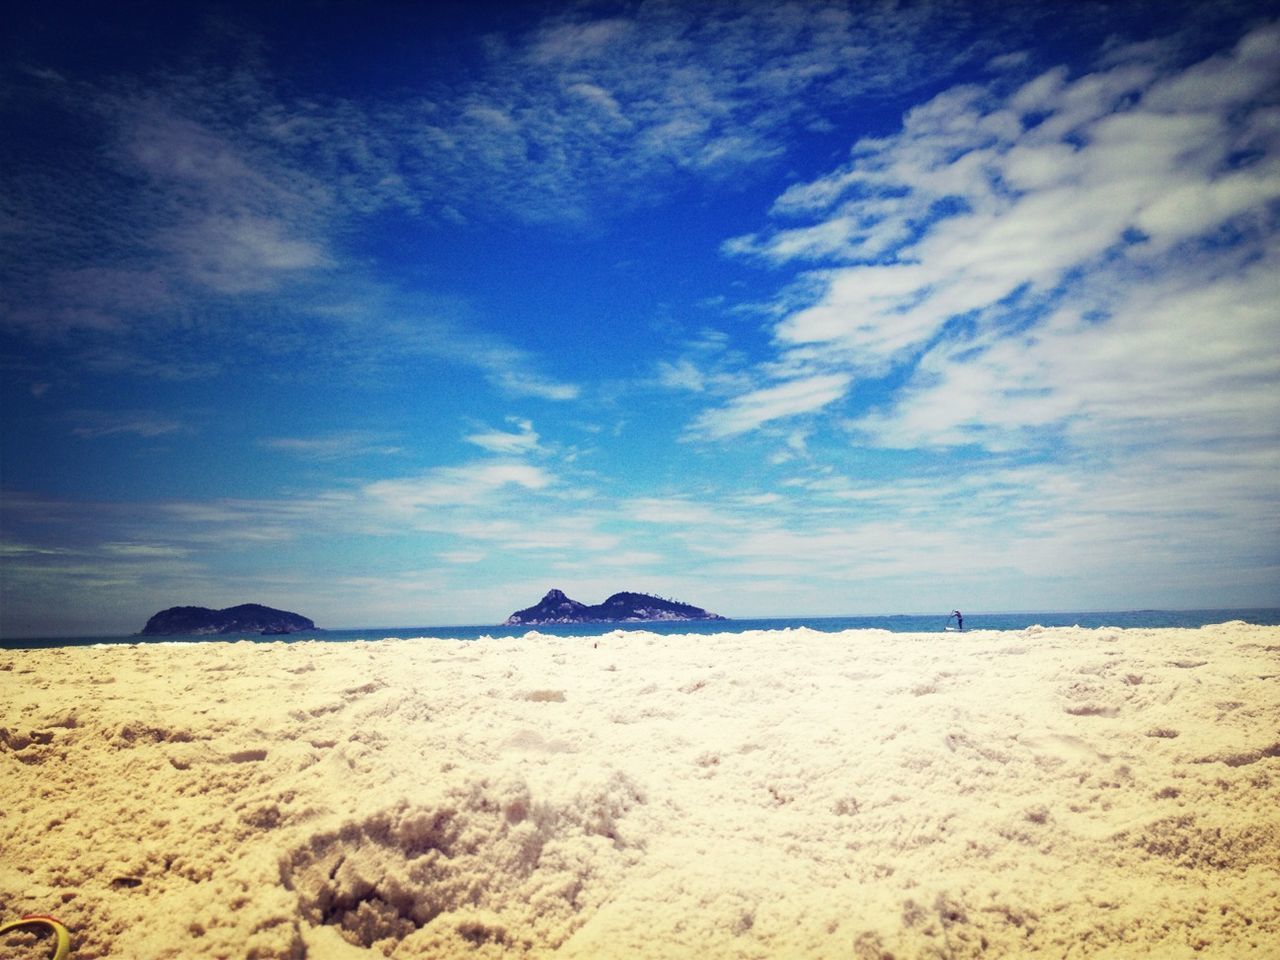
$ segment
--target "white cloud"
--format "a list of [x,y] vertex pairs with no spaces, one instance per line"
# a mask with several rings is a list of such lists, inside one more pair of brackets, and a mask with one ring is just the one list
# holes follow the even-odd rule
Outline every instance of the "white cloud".
[[184,547],[162,544],[127,542],[102,543],[101,548],[103,552],[119,557],[146,559],[179,559],[188,557],[192,551]]
[[69,412],[66,417],[77,424],[71,430],[75,436],[90,439],[130,434],[149,439],[179,432],[188,429],[181,421],[173,417],[153,411],[94,411],[83,410]]
[[532,372],[513,368],[505,358],[510,352],[504,348],[487,355],[481,354],[473,355],[478,365],[487,372],[493,383],[506,392],[516,396],[527,396],[556,401],[567,401],[575,399],[580,395],[581,388],[575,384],[558,382]]
[[[25,171],[0,200],[16,233],[0,290],[0,325],[32,339],[68,345],[75,361],[96,371],[175,379],[206,377],[235,362],[247,343],[264,355],[360,372],[403,363],[406,356],[427,355],[468,367],[505,394],[563,401],[578,397],[579,387],[542,374],[536,358],[488,331],[467,305],[373,280],[363,266],[344,256],[342,230],[354,219],[392,201],[412,206],[435,194],[439,184],[407,181],[398,169],[405,143],[387,140],[385,119],[366,116],[370,103],[284,104],[253,70],[156,77],[145,94],[126,81],[112,87],[80,86],[82,97],[54,96],[44,104],[66,124],[79,123],[99,138],[95,177],[70,166]],[[462,97],[458,109],[480,105],[474,97]],[[420,102],[404,110],[420,118]],[[250,303],[254,323],[243,322]]]
[[473,505],[505,487],[514,487],[531,491],[543,490],[553,484],[554,478],[540,467],[516,462],[480,462],[463,466],[437,468],[418,477],[378,481],[366,486],[363,492],[369,498],[396,513],[410,513],[427,508]]
[[615,550],[619,544],[619,537],[600,529],[597,517],[591,514],[561,515],[553,513],[537,513],[536,522],[530,522],[535,517],[528,514],[520,520],[501,520],[475,524],[454,526],[449,530],[453,534],[496,544],[506,551],[553,553],[562,561],[578,561],[589,563],[600,559],[603,553]]
[[668,526],[695,528],[737,526],[738,522],[722,509],[680,496],[659,498],[640,498],[623,504],[623,513],[630,520],[642,523]]
[[420,89],[374,102],[278,99],[263,106],[267,130],[324,177],[343,203],[367,210],[394,204],[437,219],[498,220],[513,216],[531,222],[579,223],[651,201],[680,172],[714,180],[744,175],[785,154],[792,132],[831,122],[823,115],[861,92],[901,92],[948,68],[918,41],[927,32],[936,43],[963,30],[946,12],[931,5],[863,4],[856,13],[808,3],[775,8],[745,0],[696,9],[668,4],[641,4],[618,16],[602,17],[589,7],[571,7],[525,31],[483,37],[467,67],[424,82]]
[[596,59],[616,51],[619,43],[624,41],[633,34],[634,24],[630,21],[618,18],[581,23],[569,22],[541,29],[534,37],[527,57],[535,63],[562,63]]
[[[117,126],[119,139],[116,159],[123,169],[147,176],[152,190],[132,196],[133,213],[154,224],[148,245],[176,260],[190,280],[223,294],[268,290],[332,261],[322,240],[328,199],[316,180],[290,164],[246,130],[219,131],[184,114],[200,109],[175,91],[170,101],[155,93],[145,97],[101,97],[98,108]],[[235,113],[220,120],[235,123]]]
[[181,259],[190,278],[218,293],[231,295],[275,289],[286,277],[330,264],[330,260],[320,244],[310,239],[288,236],[286,227],[277,221],[249,215],[212,216],[160,235],[165,245],[171,247]]
[[428,355],[438,356],[459,364],[477,369],[498,389],[512,396],[531,397],[561,402],[577,399],[581,389],[575,384],[560,382],[536,372],[537,359],[527,352],[511,346],[499,338],[478,330],[468,330],[453,322],[437,317],[418,319],[404,339],[393,336],[388,338],[390,346],[411,344]]
[[570,84],[566,88],[567,92],[577,95],[604,111],[609,117],[622,123],[628,123],[617,101],[605,89],[590,83],[578,82]]
[[991,446],[1024,446],[1034,441],[1030,432],[1061,423],[1074,440],[1137,444],[1198,444],[1227,441],[1274,442],[1280,420],[1280,357],[1261,347],[1280,333],[1274,305],[1280,298],[1280,245],[1271,244],[1259,259],[1224,271],[1217,257],[1180,257],[1178,271],[1161,279],[1104,291],[1110,313],[1105,321],[1094,320],[1078,305],[1061,307],[1039,327],[1021,337],[945,342],[925,355],[914,378],[892,409],[865,417],[855,425],[879,443],[903,447],[976,443]]
[[694,423],[691,429],[694,435],[722,439],[751,431],[769,422],[821,410],[844,395],[852,378],[845,374],[817,374],[811,376],[790,380],[771,386],[758,389],[734,398],[722,408],[705,411]]
[[65,549],[42,547],[23,543],[7,541],[0,541],[0,557],[7,558],[42,557],[56,557],[68,555],[69,551]]
[[314,437],[281,437],[265,438],[259,441],[259,445],[266,449],[314,460],[332,460],[373,455],[386,456],[403,452],[401,447],[389,443],[382,434],[359,431],[343,431]]
[[[38,85],[39,107],[101,139],[93,145],[100,162],[90,178],[71,163],[24,171],[0,200],[0,229],[17,231],[11,247],[27,260],[0,288],[0,323],[31,336],[70,334],[89,341],[99,369],[196,377],[218,369],[244,331],[238,320],[243,297],[255,297],[258,345],[284,354],[330,339],[299,332],[317,317],[308,308],[352,286],[369,286],[343,254],[352,221],[388,208],[440,223],[510,220],[580,223],[665,196],[674,176],[716,180],[750,174],[766,159],[782,155],[796,130],[812,126],[860,91],[899,91],[942,69],[914,38],[922,30],[943,38],[963,29],[930,5],[866,4],[857,14],[810,4],[774,8],[743,1],[701,10],[645,4],[608,19],[585,7],[571,7],[522,31],[480,38],[460,53],[468,68],[417,77],[420,86],[357,99],[310,91],[303,97],[265,73],[257,60],[179,72],[142,72],[113,79]],[[571,401],[579,388],[540,373],[527,354],[482,337],[436,338],[434,353],[468,363],[504,393]],[[121,289],[150,272],[147,302],[125,303],[55,278],[89,267]],[[356,364],[378,352],[364,341],[353,345]],[[385,355],[404,345],[388,333]]]
[[464,440],[495,454],[514,455],[536,451],[539,447],[539,438],[530,421],[518,418],[509,418],[509,423],[516,428],[515,431],[491,430],[467,435]]
[[476,549],[454,550],[443,551],[437,554],[438,559],[445,563],[457,565],[470,565],[477,564],[485,560],[489,556],[485,551]]
[[[1202,410],[1211,421],[1215,405],[1241,411],[1256,401],[1258,357],[1277,336],[1271,269],[1274,204],[1280,197],[1280,121],[1264,93],[1280,79],[1273,56],[1280,29],[1269,25],[1248,35],[1232,50],[1181,70],[1168,70],[1150,46],[1112,54],[1110,66],[1073,79],[1062,69],[1051,70],[1010,92],[970,85],[950,90],[908,113],[898,134],[856,144],[849,165],[817,181],[792,187],[777,202],[778,216],[821,216],[817,223],[734,240],[725,249],[781,263],[798,260],[829,261],[816,302],[787,314],[775,327],[780,363],[820,348],[827,362],[813,406],[830,404],[854,375],[881,377],[896,366],[918,363],[906,392],[857,423],[872,438],[897,445],[975,443],[996,447],[1023,442],[1026,431],[1073,420],[1077,434],[1096,422]],[[712,434],[731,435],[769,421],[752,413],[781,396],[752,390],[696,422]],[[1186,387],[1176,401],[1169,396],[1173,382]],[[1205,243],[1219,229],[1231,236]]]
[[178,532],[172,537],[187,543],[200,545],[205,549],[228,546],[286,544],[322,529],[330,529],[342,520],[342,513],[353,506],[350,496],[323,496],[312,498],[294,498],[243,500],[226,498],[202,501],[192,500],[161,502],[142,512],[147,515],[136,522],[144,529],[153,532]]
[[618,548],[619,536],[604,529],[605,517],[594,508],[588,491],[573,488],[544,468],[500,454],[501,458],[430,470],[420,476],[377,481],[362,487],[363,508],[373,517],[389,519],[391,526],[382,526],[380,533],[401,533],[407,525],[416,532],[446,538],[445,542],[458,545],[443,549],[450,557],[470,557],[474,551],[498,546],[507,560],[519,553],[542,552],[564,559],[590,557]]
[[686,390],[694,392],[701,392],[706,389],[706,376],[687,357],[673,362],[667,361],[658,361],[658,382],[665,387]]

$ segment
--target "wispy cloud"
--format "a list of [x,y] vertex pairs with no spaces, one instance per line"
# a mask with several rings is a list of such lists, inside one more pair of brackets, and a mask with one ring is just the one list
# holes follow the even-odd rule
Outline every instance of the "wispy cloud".
[[[383,302],[414,296],[372,279],[357,228],[389,210],[422,224],[533,222],[584,226],[662,197],[686,176],[708,184],[761,173],[787,154],[798,131],[833,125],[858,94],[901,94],[954,67],[935,56],[936,45],[966,32],[965,17],[931,4],[788,5],[775,8],[745,0],[703,8],[644,4],[605,18],[589,7],[570,7],[523,30],[464,39],[456,68],[414,77],[410,84],[356,98],[315,91],[298,96],[248,52],[239,63],[198,63],[183,71],[151,69],[109,79],[56,76],[34,64],[26,70],[23,97],[81,138],[84,149],[27,163],[0,198],[0,224],[14,239],[0,295],[0,326],[34,338],[73,344],[73,356],[96,370],[175,378],[204,377],[237,364],[234,348],[248,333],[265,355],[292,357],[318,343],[344,339],[339,304],[385,321],[327,359],[371,366],[407,347],[469,366],[506,395],[572,401],[581,389],[542,372],[530,354],[489,332],[483,316],[403,323],[380,312]],[[83,155],[100,160],[90,173],[67,158]],[[251,332],[242,323],[246,306],[256,319]]]
[[364,376],[375,376],[420,360],[441,360],[478,375],[497,391],[509,397],[527,397],[560,402],[577,399],[582,387],[543,373],[544,359],[485,329],[483,320],[472,307],[456,298],[400,289],[389,283],[351,276],[341,286],[321,285],[312,289],[282,335],[283,345],[275,349],[287,350],[315,364]]
[[[854,95],[909,90],[952,65],[938,62],[920,36],[936,44],[967,29],[963,18],[930,4],[860,3],[855,13],[830,4],[794,4],[775,8],[744,0],[704,7],[636,5],[607,18],[585,5],[564,9],[526,29],[459,40],[460,60],[447,74],[427,75],[395,96],[355,99],[319,96],[292,98],[264,88],[247,69],[225,77],[207,74],[174,83],[197,129],[154,108],[143,112],[137,156],[175,180],[261,196],[285,186],[290,200],[320,192],[343,207],[367,212],[392,206],[443,221],[515,217],[536,222],[583,222],[618,204],[635,205],[658,195],[674,173],[724,180],[784,155],[794,130],[821,123]],[[252,175],[263,154],[308,172],[296,185]],[[217,135],[230,126],[252,150],[227,152]],[[222,118],[218,131],[200,121],[209,115]]]
[[[1114,51],[1096,72],[1076,77],[1056,68],[1010,90],[1007,79],[948,90],[907,115],[899,134],[857,142],[849,164],[818,180],[792,187],[775,204],[778,217],[813,219],[811,224],[735,239],[726,249],[780,263],[823,263],[817,302],[786,314],[774,329],[780,362],[824,358],[823,403],[842,369],[848,377],[881,378],[896,369],[911,371],[907,386],[879,410],[852,423],[861,434],[879,443],[1005,446],[1026,442],[1026,430],[1069,425],[1076,437],[1118,422],[1221,422],[1228,409],[1255,423],[1249,411],[1259,401],[1271,417],[1277,396],[1262,397],[1261,382],[1276,374],[1265,345],[1275,337],[1275,250],[1271,207],[1280,195],[1280,149],[1266,93],[1278,80],[1273,51],[1280,27],[1256,29],[1230,51],[1176,70],[1164,65],[1172,50],[1154,45]],[[750,410],[758,396],[753,390],[734,402]]]
[[74,424],[71,431],[75,436],[90,439],[126,435],[134,435],[148,439],[189,430],[179,419],[154,411],[137,411],[119,410],[113,411],[82,410],[69,412],[65,417]]
[[[1110,464],[1085,455],[1036,466],[996,462],[939,464],[884,483],[798,466],[778,495],[735,497],[724,491],[629,502],[623,511],[649,543],[695,558],[699,582],[731,586],[732,604],[757,608],[830,610],[879,609],[923,610],[942,605],[944,595],[963,595],[977,605],[1008,593],[1011,585],[1043,604],[1119,603],[1138,594],[1172,606],[1203,601],[1206,565],[1228,565],[1243,597],[1275,576],[1273,529],[1257,519],[1270,514],[1277,487],[1271,475],[1280,463],[1273,449],[1242,454],[1239,450],[1160,453]],[[1142,569],[1142,583],[1134,583],[1135,565]]]
[[219,117],[220,101],[229,95],[224,83],[186,84],[163,75],[144,94],[128,84],[94,86],[84,82],[36,87],[27,92],[56,125],[78,127],[98,162],[91,175],[63,156],[21,166],[7,198],[15,241],[21,245],[6,262],[6,299],[0,323],[49,337],[102,333],[126,334],[137,339],[187,329],[195,315],[205,313],[202,296],[275,292],[331,263],[328,234],[334,212],[328,197],[313,176],[239,124],[246,108],[261,107],[262,93],[242,90],[239,107]]
[[844,396],[852,377],[847,374],[820,374],[788,380],[735,397],[724,407],[703,412],[691,426],[691,433],[695,436],[723,439],[748,432],[773,421],[818,411]]
[[376,481],[360,488],[361,511],[376,522],[381,520],[388,531],[404,532],[405,528],[440,539],[438,548],[454,563],[459,556],[471,561],[480,550],[490,563],[500,566],[523,554],[535,555],[548,563],[598,562],[617,551],[622,541],[619,533],[611,527],[611,512],[601,506],[596,496],[577,479],[521,459],[502,450],[493,457],[455,466],[439,467],[415,476]]
[[688,357],[673,361],[659,360],[657,368],[657,380],[663,387],[699,392],[706,390],[707,376]]
[[[33,99],[64,125],[82,128],[98,161],[91,177],[61,157],[24,166],[0,196],[0,221],[10,236],[0,289],[0,328],[52,349],[95,372],[178,379],[207,377],[261,358],[323,363],[334,370],[384,369],[412,355],[437,358],[472,369],[505,395],[560,400],[576,398],[579,388],[542,374],[538,360],[497,333],[460,297],[423,292],[388,280],[369,266],[364,248],[353,252],[350,227],[385,203],[416,207],[442,187],[428,178],[411,186],[377,166],[376,154],[359,146],[386,121],[376,106],[328,102],[326,119],[309,116],[318,104],[284,103],[266,79],[249,68],[151,76],[146,84],[125,81],[32,88]],[[404,104],[396,143],[411,140],[418,113]],[[356,157],[334,156],[332,137],[345,136]]]
[[101,545],[101,550],[105,553],[116,557],[146,559],[172,560],[185,558],[192,552],[187,548],[173,545],[165,544],[130,542],[109,542]]
[[258,442],[263,448],[307,459],[322,460],[334,460],[374,455],[379,456],[390,456],[402,452],[402,447],[391,443],[385,435],[373,432],[355,431],[343,431],[314,437],[282,437],[264,438]]
[[331,260],[322,240],[327,197],[315,179],[282,160],[268,145],[240,130],[217,131],[183,113],[195,105],[151,95],[141,98],[103,98],[102,107],[119,126],[121,164],[146,174],[157,190],[151,195],[162,198],[147,212],[157,225],[149,243],[174,258],[187,279],[224,295],[270,290],[305,271],[327,265]]
[[501,462],[482,462],[456,467],[440,467],[417,477],[378,481],[363,488],[365,495],[396,514],[411,514],[426,508],[466,506],[478,503],[491,494],[508,486],[528,490],[543,490],[555,481],[547,471],[537,466],[515,461]]
[[485,430],[467,435],[465,439],[470,443],[496,454],[516,455],[536,451],[539,446],[539,437],[530,421],[519,418],[509,418],[508,423],[516,429],[513,431],[495,430]]
[[[976,444],[997,449],[1023,447],[1052,437],[1056,426],[1069,441],[1088,444],[1161,445],[1275,441],[1280,408],[1274,385],[1280,377],[1280,361],[1261,347],[1280,333],[1271,305],[1280,297],[1280,252],[1270,244],[1227,257],[1186,252],[1167,276],[1104,292],[1105,319],[1078,302],[1060,306],[1029,334],[1013,338],[983,337],[941,343],[923,355],[910,382],[889,409],[858,418],[851,426],[862,435],[891,446]],[[1094,302],[1090,283],[1080,287],[1079,300]]]
[[[29,531],[42,545],[26,540],[0,542],[0,578],[4,591],[4,603],[0,613],[0,637],[40,635],[53,622],[61,634],[95,634],[106,628],[123,632],[140,629],[139,609],[146,609],[154,593],[180,583],[190,588],[199,582],[201,567],[184,545],[147,540],[101,540],[98,535],[113,524],[82,506],[6,493],[0,502],[5,528]],[[31,510],[42,511],[36,523],[32,524]],[[52,528],[46,522],[54,517]],[[188,595],[199,595],[193,588]]]

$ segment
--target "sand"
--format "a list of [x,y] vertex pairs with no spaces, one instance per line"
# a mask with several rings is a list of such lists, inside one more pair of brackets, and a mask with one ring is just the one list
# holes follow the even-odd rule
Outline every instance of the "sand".
[[[1193,630],[1046,629],[925,635],[796,631],[662,637],[642,632],[567,639],[538,635],[475,641],[223,643],[0,651],[0,922],[28,913],[52,913],[72,928],[73,960],[93,958],[648,957],[1280,957],[1280,628],[1234,623]],[[0,937],[3,957],[50,957],[50,941],[22,932]]]

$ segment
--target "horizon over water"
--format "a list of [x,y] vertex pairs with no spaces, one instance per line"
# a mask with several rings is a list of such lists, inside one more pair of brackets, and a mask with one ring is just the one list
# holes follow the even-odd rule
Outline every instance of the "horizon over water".
[[[474,640],[519,637],[529,633],[569,637],[601,636],[617,632],[648,632],[663,635],[705,635],[805,628],[827,633],[872,629],[898,633],[945,633],[949,612],[933,614],[898,614],[874,616],[746,618],[704,621],[601,622],[536,626],[470,625],[457,626],[322,628],[285,635],[242,634],[157,636],[117,635],[47,638],[0,638],[0,649],[41,649],[98,645],[188,642],[302,642],[312,640],[337,643],[389,639],[437,639]],[[1134,629],[1193,628],[1235,620],[1267,626],[1280,626],[1280,607],[1272,608],[1222,608],[1187,610],[1146,609],[1130,611],[987,613],[964,614],[966,632],[986,630],[1020,630],[1031,626]]]

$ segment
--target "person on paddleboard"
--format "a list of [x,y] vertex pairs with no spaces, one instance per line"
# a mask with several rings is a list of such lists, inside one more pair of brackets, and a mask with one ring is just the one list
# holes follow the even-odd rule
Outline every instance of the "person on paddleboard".
[[957,630],[963,631],[963,614],[958,610],[952,610],[951,616],[956,618],[957,622]]

